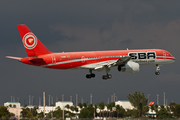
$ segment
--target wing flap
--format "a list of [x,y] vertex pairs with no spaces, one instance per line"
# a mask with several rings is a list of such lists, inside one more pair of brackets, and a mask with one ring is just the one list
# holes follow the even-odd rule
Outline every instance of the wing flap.
[[115,64],[113,65],[116,66],[123,65],[127,63],[131,58],[130,56],[126,56],[122,58],[117,60]]

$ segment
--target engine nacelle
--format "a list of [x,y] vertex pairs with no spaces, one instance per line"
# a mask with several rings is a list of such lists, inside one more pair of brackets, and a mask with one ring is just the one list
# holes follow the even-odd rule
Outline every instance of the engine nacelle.
[[134,73],[139,71],[140,69],[140,65],[137,63],[130,61],[128,62],[123,66],[118,65],[120,66],[118,66],[118,71],[123,72],[130,73]]

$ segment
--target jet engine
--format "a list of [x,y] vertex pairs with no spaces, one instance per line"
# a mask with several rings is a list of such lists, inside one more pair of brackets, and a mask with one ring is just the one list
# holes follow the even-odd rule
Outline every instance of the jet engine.
[[140,65],[137,63],[130,61],[128,62],[123,66],[119,65],[118,68],[119,73],[120,72],[133,73],[138,72],[140,69]]

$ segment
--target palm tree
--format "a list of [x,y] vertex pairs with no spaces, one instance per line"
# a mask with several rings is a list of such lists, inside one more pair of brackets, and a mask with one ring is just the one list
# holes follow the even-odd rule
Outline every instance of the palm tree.
[[85,104],[84,102],[83,105],[86,109],[87,105],[86,102]]
[[110,104],[106,104],[107,110],[108,108],[108,112],[107,117],[108,115],[108,113],[110,118],[111,105]]
[[[104,102],[100,102],[99,104],[98,102],[98,107],[100,110],[100,118],[101,116],[101,110],[103,110],[105,105],[104,106]],[[103,116],[104,118],[104,115]]]
[[74,106],[70,106],[70,109],[73,113],[75,109],[74,110],[75,107]]
[[97,105],[95,103],[94,106],[94,118],[96,115]]
[[68,103],[67,105],[64,107],[68,109],[69,112],[70,107]]
[[75,105],[74,110],[76,113],[76,117],[77,119],[77,115],[78,109]]
[[82,110],[83,104],[82,103],[78,103],[79,108]]
[[119,105],[116,105],[117,117],[117,119],[121,108],[120,107]]

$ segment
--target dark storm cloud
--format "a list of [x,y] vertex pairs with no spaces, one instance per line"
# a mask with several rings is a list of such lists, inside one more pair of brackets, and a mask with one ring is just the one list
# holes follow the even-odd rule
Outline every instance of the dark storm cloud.
[[[132,0],[121,1],[117,0],[113,1],[107,1],[103,0],[93,1],[78,0],[74,1],[50,1],[46,0],[34,1],[0,1],[0,33],[1,38],[0,51],[0,61],[1,65],[0,72],[1,77],[0,92],[0,104],[10,100],[10,96],[15,96],[20,98],[21,103],[28,103],[28,98],[31,94],[36,100],[36,105],[38,102],[38,97],[42,97],[42,92],[45,91],[46,95],[57,96],[60,100],[63,93],[65,96],[65,100],[69,100],[69,96],[72,96],[75,101],[75,94],[79,94],[79,102],[81,97],[85,97],[85,101],[89,101],[89,94],[93,94],[94,103],[100,102],[102,101],[107,102],[108,97],[115,92],[119,99],[126,100],[129,93],[132,94],[136,91],[144,92],[146,95],[150,93],[150,101],[156,101],[156,95],[159,94],[161,99],[160,103],[163,104],[163,92],[166,92],[167,98],[169,102],[172,100],[178,103],[180,99],[175,93],[179,90],[179,71],[178,69],[180,65],[178,59],[180,59],[179,55],[180,21],[179,7],[180,1],[174,0],[169,1],[163,0],[158,1],[154,0],[149,1],[141,0],[132,1]],[[105,72],[95,72],[97,77],[91,80],[87,80],[85,77],[89,70],[65,70],[67,71],[46,69],[25,65],[15,60],[5,59],[6,54],[19,57],[25,57],[26,53],[16,26],[18,24],[26,24],[49,50],[54,52],[63,51],[109,50],[118,49],[127,49],[159,48],[170,51],[177,59],[175,63],[161,66],[161,76],[154,76],[155,66],[142,66],[140,72],[134,74],[120,73],[115,69],[110,70],[113,77],[110,81],[103,81],[101,78]]]
[[132,43],[132,40],[129,39],[121,41],[122,44],[127,44]]

